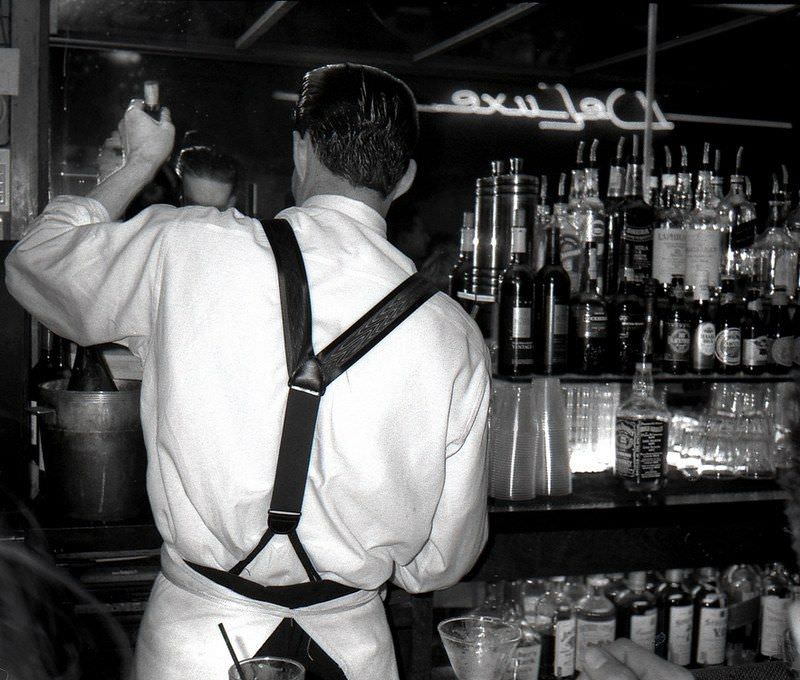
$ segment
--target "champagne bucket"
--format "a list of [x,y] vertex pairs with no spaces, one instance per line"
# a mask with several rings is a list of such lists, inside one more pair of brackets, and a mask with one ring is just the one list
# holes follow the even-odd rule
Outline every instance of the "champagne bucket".
[[67,379],[44,382],[39,387],[40,403],[47,408],[40,409],[43,455],[53,510],[74,518],[95,521],[117,521],[135,517],[143,513],[147,506],[146,481],[146,453],[139,414],[140,380],[115,380],[118,392],[84,392],[67,390]]

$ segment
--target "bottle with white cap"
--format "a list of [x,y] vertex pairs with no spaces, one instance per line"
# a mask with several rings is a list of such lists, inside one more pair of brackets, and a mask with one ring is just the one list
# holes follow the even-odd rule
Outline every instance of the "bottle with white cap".
[[547,591],[536,606],[535,629],[541,635],[542,645],[539,680],[572,680],[575,675],[575,652],[576,618],[572,602],[564,592],[566,576],[553,576],[550,581]]
[[589,575],[587,579],[588,593],[576,604],[576,668],[579,672],[584,670],[583,660],[586,650],[591,646],[609,643],[615,639],[616,629],[616,610],[614,604],[605,596],[605,589],[609,583],[608,578],[602,575]]
[[683,583],[684,572],[680,569],[670,569],[665,572],[665,583],[659,591],[657,598],[658,608],[658,630],[656,642],[656,653],[673,663],[683,666],[688,666],[691,661],[691,652],[693,625],[693,612],[694,608],[692,598],[688,590]]

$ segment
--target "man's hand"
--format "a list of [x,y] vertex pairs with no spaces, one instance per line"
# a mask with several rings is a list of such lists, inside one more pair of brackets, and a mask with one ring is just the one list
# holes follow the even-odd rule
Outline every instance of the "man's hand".
[[153,175],[169,157],[174,146],[175,131],[169,110],[164,106],[160,112],[160,120],[156,121],[149,114],[144,111],[144,101],[140,99],[134,99],[130,103],[118,128],[125,154],[126,162],[151,169]]
[[582,676],[592,680],[692,680],[692,675],[685,669],[659,657],[627,639],[622,638],[604,646],[592,646],[587,649],[584,656],[584,670]]

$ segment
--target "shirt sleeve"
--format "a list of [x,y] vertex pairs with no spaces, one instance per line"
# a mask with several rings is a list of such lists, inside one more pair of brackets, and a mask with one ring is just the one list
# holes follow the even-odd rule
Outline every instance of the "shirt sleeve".
[[126,222],[111,222],[104,206],[91,198],[61,196],[51,201],[39,217],[32,223],[6,260],[6,285],[13,296],[37,319],[53,331],[82,345],[120,342],[134,349],[149,339],[155,311],[153,305],[159,258],[162,229],[174,209],[164,206],[153,206]]
[[408,592],[415,593],[440,589],[456,584],[473,565],[488,539],[488,518],[487,497],[488,485],[487,436],[487,420],[491,389],[487,363],[489,358],[485,357],[474,372],[465,393],[465,402],[473,406],[465,410],[468,415],[465,428],[450,441],[446,453],[444,487],[433,519],[430,537],[416,557],[407,565],[395,565],[393,582]]

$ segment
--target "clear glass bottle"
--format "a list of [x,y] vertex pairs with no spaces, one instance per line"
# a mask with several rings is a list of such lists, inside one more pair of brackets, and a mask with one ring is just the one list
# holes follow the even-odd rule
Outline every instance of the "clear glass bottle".
[[532,577],[524,580],[521,584],[521,599],[525,616],[529,622],[535,623],[535,612],[537,604],[547,591],[548,587],[547,579]]
[[647,581],[647,574],[643,571],[635,571],[628,574],[628,581],[629,591],[621,597],[617,603],[618,613],[617,637],[625,637],[649,651],[654,651],[656,638],[657,624],[657,609],[655,596],[646,589]]
[[717,209],[724,196],[724,178],[721,172],[721,153],[719,149],[716,149],[714,153],[714,158],[713,173],[711,179],[711,190],[712,196],[710,200],[710,203],[713,208]]
[[657,594],[658,618],[658,633],[655,652],[660,656],[680,666],[689,666],[691,662],[694,605],[691,595],[683,583],[683,569],[670,569],[665,572],[665,582]]
[[471,614],[477,616],[484,616],[502,619],[506,616],[505,593],[505,581],[496,581],[494,582],[485,582],[485,588],[484,599],[480,605],[469,612]]
[[783,642],[788,625],[788,606],[792,597],[790,582],[782,565],[778,563],[772,563],[767,565],[764,571],[761,582],[760,621],[759,632],[759,653],[761,658],[768,659],[783,659]]
[[693,660],[695,666],[702,667],[721,665],[725,662],[727,635],[728,609],[727,598],[724,592],[719,586],[719,574],[717,569],[707,567],[700,570],[698,585],[694,593]]
[[706,143],[704,147],[703,163],[698,173],[695,197],[695,206],[688,217],[686,244],[686,282],[690,287],[709,284],[715,289],[719,287],[721,264],[722,236],[719,224],[719,216],[714,204],[711,183],[712,172],[709,163],[710,144]]
[[648,493],[662,488],[666,482],[668,430],[671,416],[659,400],[655,398],[652,374],[652,338],[647,332],[643,338],[639,359],[637,363],[630,396],[617,410],[615,435],[616,443],[616,457],[615,474],[627,490]]
[[753,267],[750,247],[755,240],[757,220],[755,205],[745,195],[745,178],[741,171],[743,147],[739,147],[737,154],[734,174],[730,176],[729,192],[719,204],[718,209],[722,234],[722,275],[736,276],[738,293],[742,294],[752,283],[753,275]]
[[752,253],[755,282],[765,295],[771,295],[777,287],[784,287],[789,298],[795,296],[797,281],[798,253],[798,244],[791,236],[785,225],[785,203],[780,196],[777,177],[773,175],[773,192],[769,202],[769,215],[766,230],[756,240],[752,248]]
[[550,579],[548,590],[537,604],[535,618],[535,628],[541,637],[542,645],[539,680],[571,680],[575,674],[575,652],[576,618],[572,602],[564,592],[565,576],[555,576]]
[[666,296],[673,277],[684,278],[686,263],[686,233],[682,214],[676,203],[677,177],[671,171],[672,162],[669,149],[665,147],[667,172],[662,175],[662,194],[661,205],[656,215],[657,222],[653,232],[653,262],[652,277],[657,280],[661,287],[661,294]]
[[[587,243],[594,244],[599,266],[597,273],[598,292],[604,291],[605,249],[605,207],[599,196],[599,174],[596,157],[598,140],[594,139],[591,146],[588,165],[585,170],[584,189],[570,207],[571,217],[581,245],[582,256],[585,261]],[[572,289],[577,290],[578,281]]]
[[512,658],[503,675],[501,680],[538,680],[540,664],[541,638],[525,615],[521,595],[523,581],[513,581],[508,584],[506,600],[506,612],[503,620],[514,625],[520,629],[522,636],[520,641],[514,652]]
[[604,592],[609,580],[604,575],[589,575],[587,579],[587,593],[576,603],[576,668],[579,672],[584,670],[583,658],[588,647],[609,643],[615,639],[616,633],[616,607],[607,597]]
[[564,587],[564,592],[571,600],[575,605],[587,594],[587,587],[584,576],[579,575],[567,576]]

